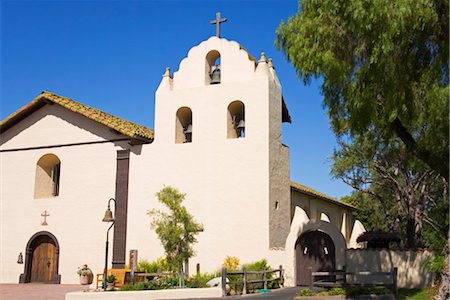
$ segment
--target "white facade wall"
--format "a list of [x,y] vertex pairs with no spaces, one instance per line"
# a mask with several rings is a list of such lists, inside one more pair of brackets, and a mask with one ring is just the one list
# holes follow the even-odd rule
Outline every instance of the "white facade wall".
[[[153,260],[164,255],[159,239],[150,227],[151,219],[146,213],[152,209],[163,209],[154,195],[165,186],[173,186],[186,195],[185,206],[204,227],[194,248],[197,254],[190,261],[191,274],[199,262],[203,273],[217,271],[227,256],[237,256],[243,264],[266,258],[271,266],[277,268],[281,263],[286,269],[287,285],[295,284],[295,241],[306,230],[323,230],[330,234],[339,250],[337,266],[345,265],[345,243],[349,244],[354,221],[350,211],[324,201],[290,192],[289,169],[289,149],[281,143],[282,102],[281,87],[274,70],[263,58],[257,63],[237,42],[212,37],[191,49],[172,79],[169,73],[165,74],[156,93],[155,124],[155,140],[150,144],[131,146],[126,142],[121,142],[40,149],[0,153],[1,165],[1,223],[0,283],[17,283],[25,265],[17,265],[17,256],[21,251],[25,258],[25,248],[31,236],[40,231],[48,231],[56,237],[60,246],[59,271],[62,283],[78,283],[77,266],[87,263],[95,273],[103,272],[106,231],[109,224],[101,222],[109,198],[115,196],[117,150],[130,149],[130,163],[127,222],[126,259],[127,264],[129,250],[137,249],[139,259]],[[110,130],[106,127],[57,105],[46,105],[2,134],[0,150],[76,143],[106,141],[125,137]],[[60,196],[45,199],[34,199],[34,184],[37,160],[48,152],[56,155],[61,161]],[[228,105],[237,99],[245,105],[245,138],[227,139],[227,123]],[[180,107],[188,107],[192,110],[193,132],[192,143],[175,144],[176,112]],[[213,49],[221,54],[221,84],[206,85],[206,56]],[[41,225],[41,213],[46,210],[49,214],[47,227]],[[109,261],[111,266],[113,230],[111,230]],[[319,221],[321,213],[326,213],[331,222]],[[277,236],[277,232],[285,235],[281,240]]]
[[[0,210],[1,214],[0,275],[0,283],[17,283],[24,270],[24,264],[17,264],[18,254],[22,252],[25,261],[25,252],[28,241],[37,232],[48,231],[56,237],[60,246],[59,271],[62,283],[77,283],[79,279],[76,273],[78,267],[86,263],[96,272],[101,272],[104,264],[106,228],[107,224],[102,222],[108,199],[115,194],[116,152],[126,146],[122,141],[122,145],[110,143],[0,153],[1,173]],[[83,117],[68,111],[57,105],[47,105],[7,131],[2,136],[1,150],[72,143],[102,141],[100,140],[123,138]],[[34,199],[34,186],[36,170],[36,164],[40,157],[49,153],[55,154],[61,162],[60,193],[57,197]],[[49,214],[46,227],[41,225],[43,218],[40,214],[46,210]]]
[[[201,270],[211,272],[218,269],[227,255],[239,257],[243,263],[270,257],[268,228],[269,152],[269,101],[269,76],[255,74],[255,64],[237,43],[214,37],[190,50],[171,83],[166,76],[156,94],[155,125],[155,139],[152,144],[144,145],[141,155],[130,157],[130,190],[127,249],[139,249],[139,257],[151,260],[163,255],[162,247],[149,225],[151,218],[145,214],[149,209],[161,207],[154,194],[168,184],[187,194],[185,204],[199,222],[203,223],[205,231],[198,235],[197,255],[190,260],[190,271],[194,270],[197,263],[201,263]],[[236,100],[243,101],[245,108],[246,138],[227,139],[227,109],[229,104]],[[193,126],[192,143],[175,144],[175,125],[176,111],[185,105],[192,110]],[[205,85],[205,56],[212,49],[221,53],[222,82],[215,85]]]
[[[347,271],[352,272],[366,271],[375,272],[391,272],[394,267],[398,267],[397,284],[399,288],[417,289],[432,285],[433,279],[433,274],[425,267],[425,263],[434,253],[429,250],[399,250],[377,249],[347,249]],[[387,283],[392,283],[391,278],[386,276],[371,276],[355,275],[349,277],[349,283],[369,283],[373,281],[377,281]]]

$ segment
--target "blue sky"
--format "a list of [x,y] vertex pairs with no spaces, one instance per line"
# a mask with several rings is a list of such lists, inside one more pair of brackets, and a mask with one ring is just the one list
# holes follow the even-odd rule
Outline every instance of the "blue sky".
[[282,85],[284,96],[294,122],[283,127],[283,141],[291,148],[291,179],[338,198],[350,193],[351,189],[339,180],[333,180],[329,174],[331,164],[330,157],[336,144],[326,112],[323,108],[319,80],[313,81],[308,87],[299,81],[292,66],[274,45],[276,29],[282,20],[286,20],[298,11],[298,1],[279,0],[255,1],[97,1],[1,1],[1,95],[0,118],[4,118],[29,102],[43,90],[51,91],[148,127],[153,128],[154,116],[154,93],[167,66],[176,71],[180,62],[191,48],[215,34],[215,27],[209,24],[218,10],[228,21],[222,25],[222,37],[240,42],[257,59],[262,51],[272,58]]

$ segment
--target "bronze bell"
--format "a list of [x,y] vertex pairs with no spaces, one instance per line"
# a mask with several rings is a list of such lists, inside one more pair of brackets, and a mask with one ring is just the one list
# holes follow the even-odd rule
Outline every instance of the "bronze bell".
[[110,222],[114,221],[114,218],[111,210],[108,208],[102,221],[105,222]]
[[192,141],[192,124],[190,124],[186,127],[188,128],[184,131],[185,135],[185,143],[193,142]]
[[238,132],[238,136],[240,137],[244,137],[245,135],[245,121],[241,119],[236,127],[236,128]]
[[210,85],[211,84],[219,84],[221,81],[220,76],[221,78],[221,75],[220,66],[214,66],[214,70],[213,68],[210,75],[211,79]]

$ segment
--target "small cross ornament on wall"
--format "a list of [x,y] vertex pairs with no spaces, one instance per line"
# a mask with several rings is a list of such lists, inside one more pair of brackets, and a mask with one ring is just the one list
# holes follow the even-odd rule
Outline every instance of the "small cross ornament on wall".
[[43,223],[42,221],[41,224],[43,226],[49,225],[48,224],[46,220],[46,217],[50,216],[46,210],[40,214],[42,215],[40,216],[44,217]]
[[228,20],[225,18],[221,18],[221,14],[222,13],[218,12],[216,14],[216,20],[214,20],[210,21],[210,24],[216,25],[216,35],[219,39],[220,37],[220,23],[226,22]]

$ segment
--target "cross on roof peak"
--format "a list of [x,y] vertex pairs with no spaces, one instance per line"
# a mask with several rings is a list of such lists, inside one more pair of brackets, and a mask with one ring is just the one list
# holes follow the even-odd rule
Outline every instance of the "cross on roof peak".
[[219,39],[220,37],[220,23],[226,22],[228,20],[225,18],[221,18],[221,14],[222,13],[218,12],[216,14],[216,19],[211,21],[210,20],[210,24],[215,24],[216,26],[216,35]]

